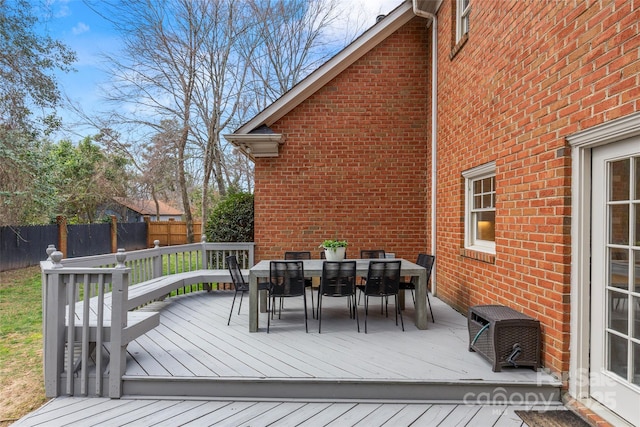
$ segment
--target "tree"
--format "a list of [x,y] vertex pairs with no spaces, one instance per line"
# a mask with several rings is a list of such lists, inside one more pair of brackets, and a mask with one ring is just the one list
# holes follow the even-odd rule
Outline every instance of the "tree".
[[56,190],[58,198],[58,213],[65,216],[75,223],[89,223],[94,222],[101,206],[110,202],[113,196],[125,196],[128,181],[127,160],[119,156],[107,156],[98,145],[94,144],[91,137],[86,137],[75,147],[70,140],[64,140],[53,146],[51,152],[51,162],[54,166],[55,182],[57,183]]
[[132,0],[127,2],[105,1],[110,12],[104,17],[111,21],[123,37],[125,49],[119,55],[107,58],[112,67],[113,85],[107,98],[112,102],[132,104],[136,109],[116,117],[120,122],[152,128],[155,135],[163,132],[161,122],[172,121],[178,124],[179,134],[175,139],[178,170],[177,177],[187,224],[187,235],[192,239],[191,202],[189,196],[189,165],[193,176],[201,181],[202,218],[207,218],[209,194],[213,192],[224,197],[229,185],[239,183],[238,170],[230,170],[237,165],[249,171],[246,159],[236,160],[237,154],[221,137],[224,132],[240,124],[246,117],[291,88],[327,57],[325,41],[321,36],[337,14],[338,0],[311,2],[307,0],[204,0],[196,2],[189,0]]
[[[0,225],[13,225],[46,221],[53,199],[46,160],[46,145],[38,139],[42,134],[46,135],[60,125],[54,110],[60,101],[58,88],[52,72],[57,69],[68,71],[75,60],[75,53],[59,42],[48,37],[35,34],[35,28],[38,22],[31,12],[31,4],[24,0],[0,0],[0,156],[2,160],[0,171],[0,206],[2,210]],[[35,109],[42,111],[41,115],[34,115]]]
[[[75,53],[67,48],[64,44],[49,37],[36,34],[34,29],[39,20],[32,15],[30,3],[24,0],[0,0],[0,82],[0,121],[4,129],[30,131],[34,131],[34,125],[31,121],[33,108],[54,109],[60,100],[60,94],[54,77],[51,73],[55,70],[71,71],[70,65],[76,60]],[[52,113],[40,119],[47,131],[55,127],[59,121]]]

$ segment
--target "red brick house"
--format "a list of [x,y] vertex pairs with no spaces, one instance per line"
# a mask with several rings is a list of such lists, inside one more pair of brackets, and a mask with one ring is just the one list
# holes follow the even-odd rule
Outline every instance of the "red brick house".
[[315,250],[323,239],[336,237],[349,240],[348,253],[380,248],[411,260],[421,251],[437,255],[432,285],[434,294],[463,313],[474,304],[499,304],[509,306],[542,321],[543,366],[565,379],[568,395],[611,422],[640,425],[640,210],[640,5],[635,1],[579,1],[407,0],[327,63],[227,138],[255,162],[255,238],[257,259],[277,258],[286,250]]

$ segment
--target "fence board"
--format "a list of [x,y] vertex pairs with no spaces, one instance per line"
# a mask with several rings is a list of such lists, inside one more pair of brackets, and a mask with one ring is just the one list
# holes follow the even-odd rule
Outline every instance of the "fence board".
[[147,248],[147,224],[143,222],[137,222],[133,223],[117,223],[117,244],[118,248],[123,248],[127,251],[143,249]]
[[148,239],[147,243],[148,247],[153,247],[155,239],[159,241],[161,246],[168,246],[185,244],[190,243],[196,243],[200,242],[202,230],[202,222],[194,222],[193,225],[194,242],[187,242],[186,231],[186,222],[182,221],[147,221],[147,233]]
[[40,226],[22,226],[10,227],[8,226],[0,227],[0,271],[4,271],[32,266],[47,258],[45,251],[48,245],[52,244],[57,245],[58,241],[58,229],[57,225],[44,225]]

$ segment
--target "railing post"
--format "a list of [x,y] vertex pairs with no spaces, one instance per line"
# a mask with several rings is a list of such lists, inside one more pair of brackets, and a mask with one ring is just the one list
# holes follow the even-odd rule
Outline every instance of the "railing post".
[[[153,278],[157,278],[162,276],[163,274],[162,256],[160,251],[156,251],[152,257]],[[154,244],[154,249],[160,249],[160,241],[155,239]]]
[[125,267],[126,254],[124,249],[119,249],[116,255],[117,264],[114,272],[112,276],[113,284],[112,295],[110,359],[109,388],[109,398],[119,398],[122,394],[122,380],[126,367],[126,343],[123,342],[123,329],[127,327],[127,317],[126,302],[128,298],[128,277],[130,269]]
[[254,260],[255,244],[250,244],[249,247],[249,268],[253,267],[255,264]]
[[[45,393],[46,397],[55,397],[60,395],[61,385],[61,377],[64,367],[65,337],[65,300],[64,283],[60,274],[51,272],[45,273],[46,281],[43,285],[46,286],[45,312],[44,361]],[[52,269],[62,268],[60,261],[62,258],[62,253],[58,251],[54,251],[51,255],[53,262]]]
[[208,263],[208,254],[206,242],[206,235],[202,233],[201,238],[201,243],[202,247],[201,254],[201,268],[203,269],[207,269],[209,268]]

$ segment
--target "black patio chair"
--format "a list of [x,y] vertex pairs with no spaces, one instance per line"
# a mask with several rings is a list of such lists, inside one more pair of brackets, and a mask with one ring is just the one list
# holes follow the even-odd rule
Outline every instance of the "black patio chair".
[[[284,260],[311,260],[311,251],[286,251],[284,255]],[[312,308],[312,316],[315,320],[316,316],[315,311],[314,306],[315,308],[313,293],[313,283],[311,278],[305,278],[305,287],[311,290]]]
[[[304,273],[304,269],[302,261],[286,260],[284,261],[270,261],[270,280],[268,294],[268,302],[269,310],[267,332],[268,334],[270,330],[270,322],[275,310],[275,298],[281,299],[291,297],[303,296],[305,325],[306,332],[308,332],[306,290]],[[278,317],[281,318],[282,308]]]
[[388,315],[388,297],[395,296],[396,326],[398,322],[398,314],[400,314],[402,329],[404,332],[404,325],[401,311],[398,303],[398,299],[401,265],[401,260],[371,260],[369,264],[369,268],[364,290],[365,300],[365,333],[367,333],[368,303],[369,297],[379,297],[384,300],[387,306],[387,317]]
[[[360,259],[383,259],[387,256],[385,250],[379,249],[375,250],[360,250]],[[360,282],[357,286],[360,292],[358,299],[358,303],[360,303],[361,296],[364,291],[364,286],[366,281],[366,277],[361,277]]]
[[318,309],[319,333],[321,333],[322,307],[322,301],[323,297],[347,297],[349,302],[350,318],[355,318],[357,322],[357,329],[360,333],[358,314],[356,304],[355,290],[356,268],[356,261],[325,261],[323,264],[322,276],[318,296]]
[[[427,289],[426,293],[427,297],[427,301],[432,319],[432,322],[435,323],[434,315],[433,314],[429,296],[429,291],[428,287],[432,271],[435,261],[435,256],[421,253],[418,256],[416,264],[426,268],[426,277]],[[410,282],[402,281],[399,284],[400,290],[410,290],[412,297],[414,305],[415,307],[415,292],[416,286],[418,279],[417,277],[411,277]]]
[[[228,321],[229,326],[236,298],[239,291],[241,294],[241,298],[239,303],[238,314],[240,313],[243,296],[245,292],[249,291],[249,284],[245,281],[235,255],[233,255],[225,258],[233,283],[235,290],[231,308]],[[258,283],[258,290],[268,290],[268,283]]]

